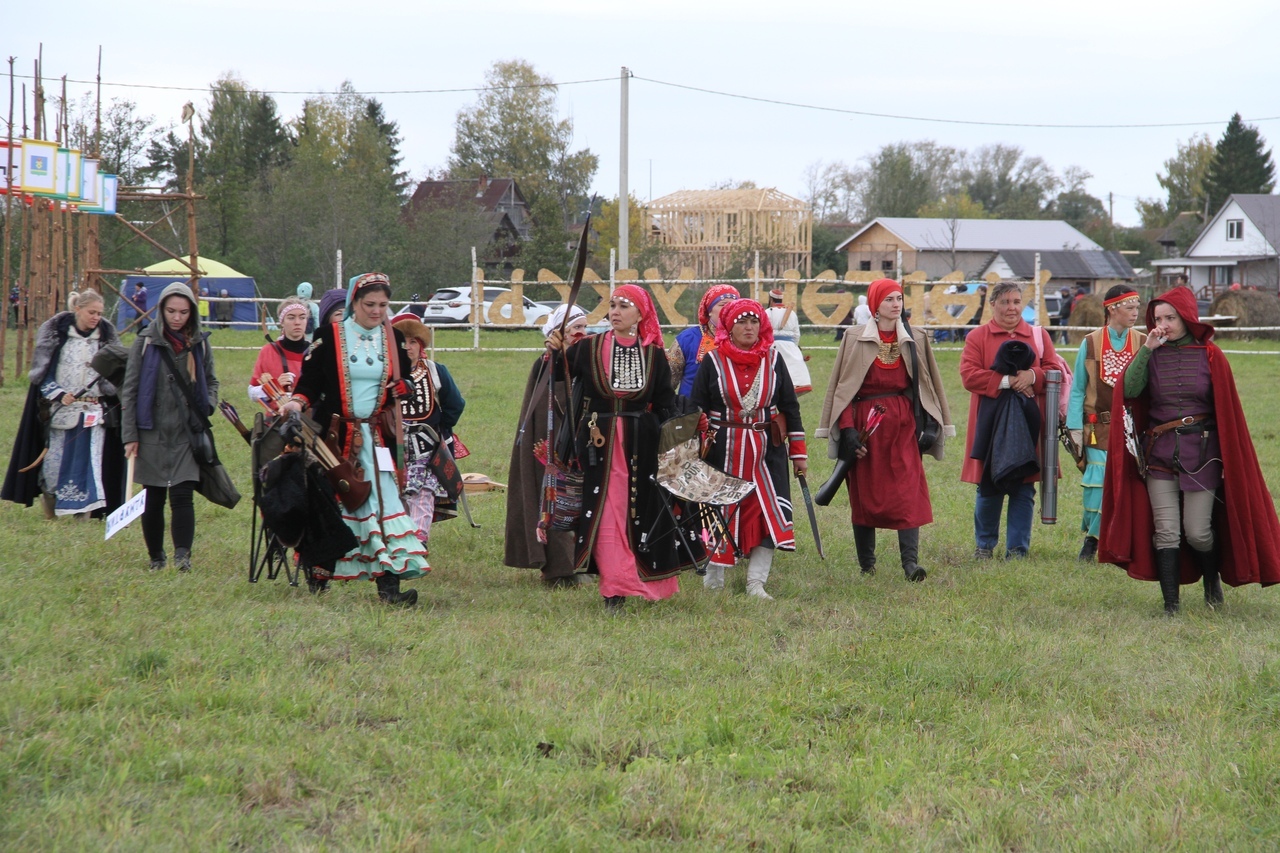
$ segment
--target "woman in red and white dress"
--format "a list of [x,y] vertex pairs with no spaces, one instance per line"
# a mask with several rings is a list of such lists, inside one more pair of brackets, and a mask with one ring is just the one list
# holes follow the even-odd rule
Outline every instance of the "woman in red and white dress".
[[749,555],[746,592],[767,601],[773,599],[765,590],[775,550],[795,551],[787,460],[791,461],[797,476],[807,473],[807,452],[798,399],[789,374],[773,344],[773,329],[762,306],[753,300],[740,298],[722,308],[715,349],[704,358],[694,379],[691,400],[706,413],[715,434],[707,461],[729,475],[754,482],[757,488],[734,509],[730,518],[731,541],[713,555],[703,584],[710,589],[724,588],[724,571],[735,563],[734,544],[742,555]]

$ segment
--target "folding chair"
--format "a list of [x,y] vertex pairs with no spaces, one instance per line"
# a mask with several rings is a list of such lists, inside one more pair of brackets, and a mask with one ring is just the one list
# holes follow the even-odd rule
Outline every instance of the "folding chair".
[[[704,575],[711,556],[727,543],[741,556],[730,534],[729,521],[741,501],[755,489],[755,483],[727,475],[703,461],[697,427],[702,414],[696,411],[668,419],[660,428],[657,473],[652,479],[658,484],[665,511],[679,537],[679,544],[695,567],[697,575]],[[662,538],[656,536],[657,520],[641,542],[649,544]],[[699,559],[692,546],[693,541],[704,544],[704,556]]]
[[260,477],[263,466],[281,453],[285,445],[284,438],[273,428],[274,420],[267,420],[261,412],[255,414],[250,436],[253,493],[248,582],[257,583],[265,570],[268,580],[275,580],[283,567],[289,586],[299,586],[300,571],[290,558],[286,547],[280,542],[261,516],[259,505],[263,486]]

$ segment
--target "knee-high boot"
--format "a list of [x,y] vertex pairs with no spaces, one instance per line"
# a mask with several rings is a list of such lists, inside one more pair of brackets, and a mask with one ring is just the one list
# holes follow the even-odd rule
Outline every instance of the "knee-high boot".
[[874,527],[855,525],[853,527],[855,544],[858,561],[862,574],[875,575],[876,563],[876,531]]
[[774,600],[765,590],[764,585],[768,580],[775,549],[757,546],[751,550],[747,573],[746,593],[751,596],[765,600]]
[[703,582],[704,588],[711,590],[719,590],[724,588],[725,584],[725,566],[717,564],[713,562],[708,562],[706,569],[706,573],[703,577]]
[[417,590],[400,591],[400,576],[388,572],[375,578],[379,598],[387,604],[409,607],[416,605],[418,595]]
[[1174,615],[1179,611],[1180,575],[1179,562],[1180,548],[1163,548],[1156,550],[1156,558],[1158,578],[1163,598],[1166,615]]
[[913,582],[921,582],[928,576],[925,569],[917,565],[919,542],[919,528],[910,528],[898,531],[898,537],[902,567],[907,580]]
[[1220,577],[1218,548],[1216,544],[1209,551],[1203,552],[1193,550],[1193,554],[1202,576],[1206,605],[1213,607],[1223,604],[1224,598]]

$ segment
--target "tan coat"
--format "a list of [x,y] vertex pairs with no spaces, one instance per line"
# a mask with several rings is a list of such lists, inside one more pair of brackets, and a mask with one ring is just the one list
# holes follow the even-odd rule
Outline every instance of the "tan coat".
[[[836,458],[839,439],[838,419],[841,413],[853,402],[879,350],[880,341],[877,324],[874,319],[863,327],[852,329],[842,338],[825,396],[822,412],[815,438],[829,438],[828,458]],[[923,372],[919,384],[922,408],[944,426],[937,441],[927,452],[939,461],[943,458],[945,438],[956,434],[936,362],[926,332],[912,328],[911,335]],[[914,360],[905,350],[902,355],[909,375],[914,376]],[[899,321],[898,334],[900,342],[908,339],[906,327]]]

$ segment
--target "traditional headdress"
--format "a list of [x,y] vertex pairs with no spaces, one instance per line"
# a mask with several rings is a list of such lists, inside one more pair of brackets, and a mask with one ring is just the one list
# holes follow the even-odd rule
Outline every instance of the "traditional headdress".
[[622,299],[631,303],[640,309],[641,315],[638,325],[638,337],[642,345],[649,345],[664,346],[663,339],[652,300],[648,292],[636,285],[628,284],[615,288],[613,298]]
[[[721,311],[719,328],[716,333],[716,349],[737,363],[753,363],[766,356],[774,341],[774,331],[772,325],[768,320],[764,308],[755,300],[740,298],[728,304]],[[731,335],[732,328],[739,318],[747,315],[754,316],[760,321],[760,331],[756,343],[748,350],[743,350],[733,343]]]
[[389,294],[391,287],[387,275],[380,272],[371,272],[355,276],[350,279],[344,314],[344,318],[352,316],[354,302],[359,299],[363,291],[379,285],[386,288]]
[[771,301],[780,303],[784,300],[785,292],[781,289],[771,289],[769,292],[769,297]]
[[882,301],[890,294],[895,292],[902,293],[903,289],[900,283],[892,279],[878,279],[870,284],[868,292],[868,306],[874,315],[877,311]]
[[727,284],[718,284],[710,286],[700,301],[698,312],[698,321],[705,334],[712,334],[709,327],[710,319],[710,313],[716,304],[727,298],[736,299],[741,295],[735,286]]
[[400,331],[407,338],[417,339],[424,349],[431,346],[433,334],[431,329],[422,323],[416,315],[408,312],[404,312],[392,318],[391,323],[394,328]]
[[552,332],[559,329],[565,318],[567,312],[569,316],[568,325],[573,323],[576,319],[586,316],[586,311],[577,305],[569,306],[561,303],[550,316],[540,329],[545,337],[549,337]]
[[1154,311],[1157,304],[1163,302],[1173,307],[1186,325],[1189,333],[1200,343],[1208,343],[1216,333],[1214,327],[1199,321],[1198,304],[1192,291],[1186,286],[1178,286],[1151,300],[1148,304],[1146,312],[1146,323],[1148,330],[1155,327]]

